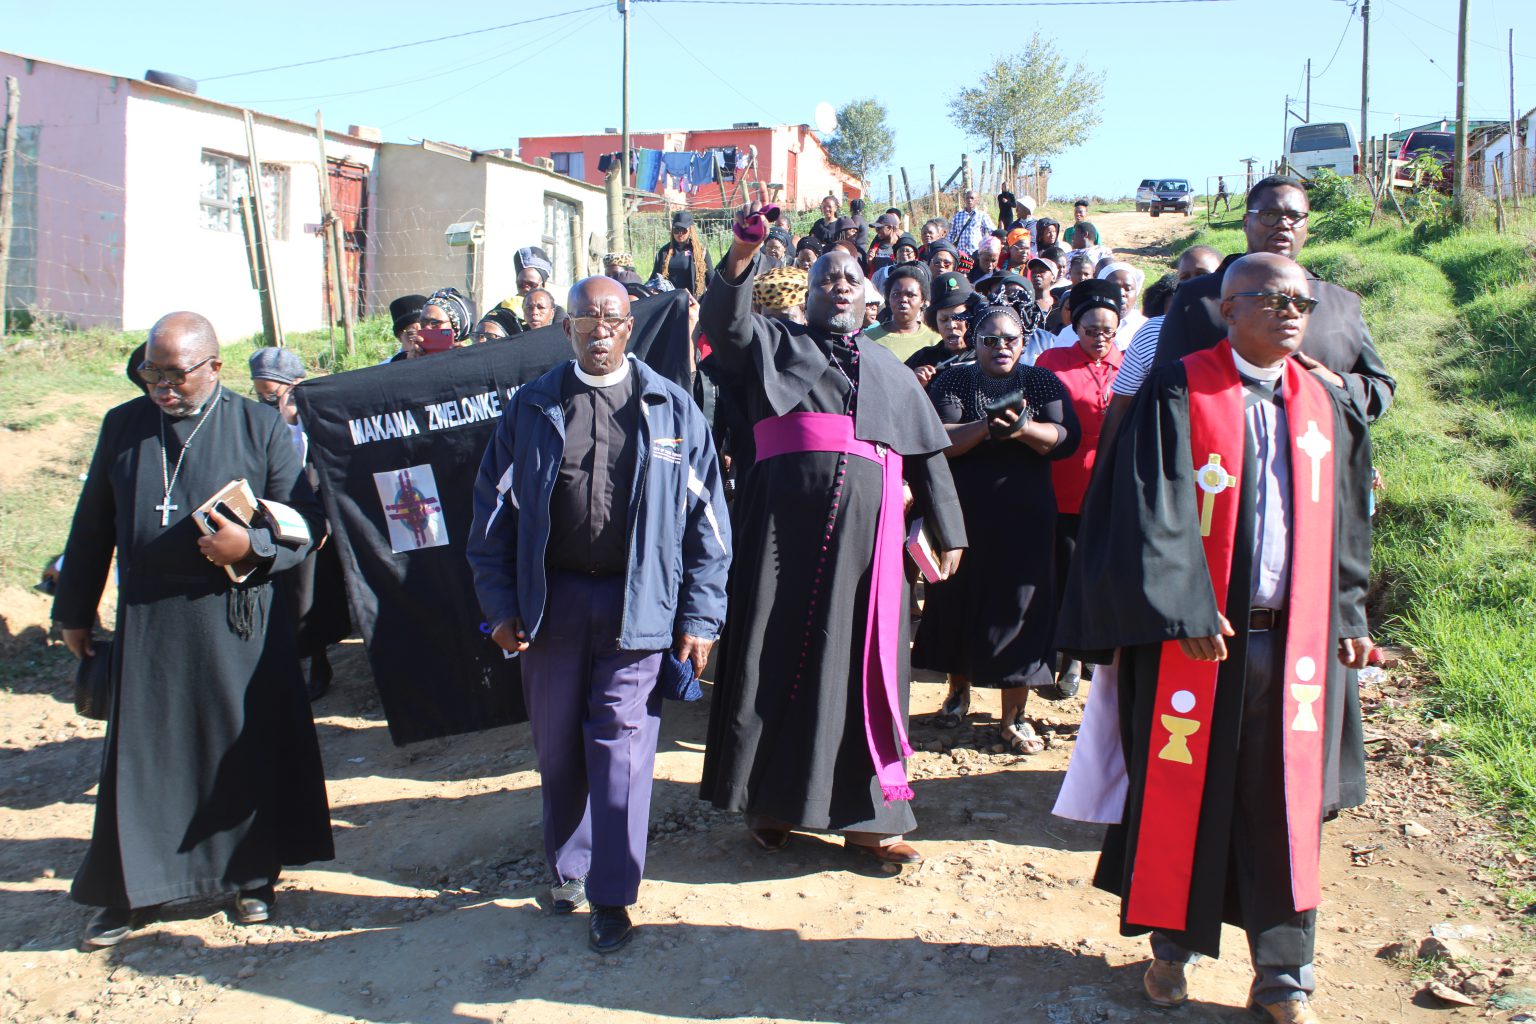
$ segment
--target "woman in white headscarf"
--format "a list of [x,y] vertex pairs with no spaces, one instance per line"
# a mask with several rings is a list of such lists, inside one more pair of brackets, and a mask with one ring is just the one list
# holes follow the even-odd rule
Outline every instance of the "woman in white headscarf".
[[[1137,330],[1146,323],[1147,318],[1141,310],[1139,300],[1145,280],[1144,272],[1128,263],[1113,261],[1102,266],[1095,276],[1100,280],[1108,281],[1120,289],[1122,297],[1120,324],[1117,330],[1115,342],[1117,349],[1123,353],[1129,346]],[[1064,347],[1078,344],[1079,339],[1072,325],[1067,325],[1057,336],[1055,347]]]

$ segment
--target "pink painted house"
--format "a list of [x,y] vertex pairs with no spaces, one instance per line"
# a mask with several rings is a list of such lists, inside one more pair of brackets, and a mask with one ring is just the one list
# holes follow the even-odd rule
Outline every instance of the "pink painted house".
[[[666,152],[699,152],[730,149],[757,153],[757,164],[726,181],[726,199],[722,204],[718,186],[708,186],[689,194],[667,188],[656,201],[641,204],[641,209],[656,209],[665,205],[715,207],[734,205],[747,183],[775,184],[783,186],[777,197],[782,206],[795,210],[814,209],[827,194],[837,195],[840,200],[862,197],[861,183],[851,174],[831,162],[815,131],[806,125],[762,126],[751,122],[726,129],[686,130],[631,133],[631,150],[651,149]],[[601,186],[606,175],[598,168],[601,157],[619,151],[622,137],[615,133],[519,138],[519,156],[523,161],[550,160],[553,170]]]

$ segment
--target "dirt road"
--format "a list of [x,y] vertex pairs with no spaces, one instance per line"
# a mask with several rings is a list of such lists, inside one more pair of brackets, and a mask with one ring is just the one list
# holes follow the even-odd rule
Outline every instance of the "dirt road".
[[[996,753],[995,704],[983,700],[965,728],[941,735],[925,723],[942,696],[936,679],[914,686],[914,738],[924,749],[911,760],[924,866],[894,877],[873,869],[833,839],[801,834],[778,856],[756,854],[736,819],[705,808],[695,798],[707,712],[705,705],[668,705],[660,748],[650,861],[636,916],[642,930],[628,950],[602,960],[585,951],[585,917],[555,918],[544,912],[538,788],[526,726],[398,749],[389,744],[359,643],[343,645],[336,688],[316,706],[336,825],[338,860],[285,877],[272,924],[240,929],[213,903],[177,907],[109,954],[74,950],[89,913],[66,898],[89,833],[102,727],[72,715],[66,658],[40,646],[46,599],[14,589],[1,594],[0,793],[0,1019],[9,1021],[216,1022],[516,1022],[707,1020],[893,1022],[962,1021],[1059,1024],[1160,1019],[1139,996],[1146,944],[1117,935],[1115,901],[1090,886],[1099,832],[1048,815],[1069,757],[1081,699],[1035,709],[1059,731],[1054,747],[1033,759]],[[1325,894],[1318,957],[1322,1019],[1380,1022],[1517,1019],[1527,1001],[1536,1014],[1529,917],[1506,905],[1493,883],[1533,885],[1532,865],[1502,848],[1493,827],[1455,797],[1432,728],[1412,713],[1414,681],[1398,672],[1368,695],[1374,799],[1325,833]],[[1241,1020],[1248,973],[1242,935],[1229,929],[1222,961],[1200,967],[1185,1022]],[[1136,231],[1182,227],[1181,220],[1123,213],[1096,218],[1114,242],[1149,245]],[[1454,1009],[1417,992],[1433,972],[1475,993],[1476,1008]],[[1434,928],[1461,965],[1411,960]]]

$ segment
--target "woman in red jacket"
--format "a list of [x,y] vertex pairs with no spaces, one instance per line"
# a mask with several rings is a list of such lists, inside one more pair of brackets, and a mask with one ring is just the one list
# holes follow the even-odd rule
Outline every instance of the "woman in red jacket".
[[[1121,288],[1106,279],[1089,279],[1073,286],[1068,298],[1072,324],[1077,333],[1076,343],[1047,350],[1038,357],[1036,366],[1053,371],[1064,385],[1081,427],[1081,441],[1072,455],[1052,463],[1052,481],[1058,508],[1056,524],[1056,581],[1059,606],[1076,543],[1080,508],[1091,476],[1111,396],[1111,388],[1123,357],[1115,342],[1120,323]],[[1062,665],[1056,685],[1063,697],[1077,694],[1082,664],[1072,661]]]

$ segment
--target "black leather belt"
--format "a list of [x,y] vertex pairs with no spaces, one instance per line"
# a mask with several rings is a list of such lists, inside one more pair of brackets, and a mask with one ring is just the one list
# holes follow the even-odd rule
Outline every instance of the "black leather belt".
[[1285,617],[1284,610],[1267,608],[1254,608],[1250,610],[1249,628],[1250,632],[1270,631],[1278,629],[1283,625]]

